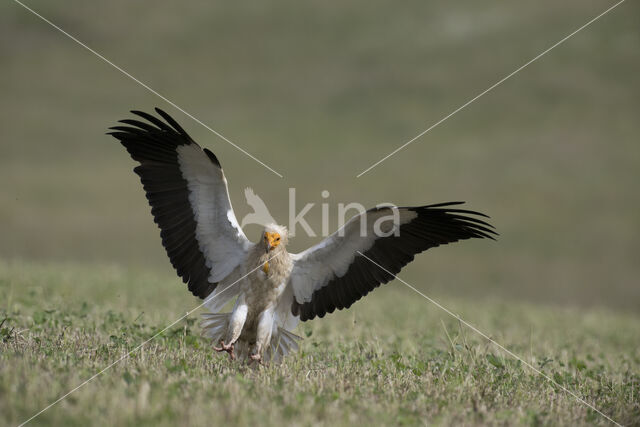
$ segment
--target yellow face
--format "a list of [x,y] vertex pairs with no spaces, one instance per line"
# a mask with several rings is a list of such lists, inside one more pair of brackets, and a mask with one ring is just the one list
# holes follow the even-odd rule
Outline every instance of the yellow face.
[[264,240],[267,252],[274,249],[276,247],[280,244],[281,240],[279,233],[273,232],[265,232],[264,236]]

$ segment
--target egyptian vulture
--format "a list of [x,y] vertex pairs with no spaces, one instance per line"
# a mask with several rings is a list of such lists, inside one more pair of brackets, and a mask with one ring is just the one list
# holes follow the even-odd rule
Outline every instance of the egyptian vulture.
[[[161,230],[162,243],[174,268],[193,294],[203,299],[210,313],[205,314],[202,324],[204,335],[214,340],[214,350],[228,352],[231,357],[256,361],[279,360],[289,352],[297,350],[299,337],[292,332],[299,321],[305,321],[347,308],[378,286],[388,282],[419,253],[433,247],[470,238],[494,238],[493,226],[477,218],[487,216],[477,212],[455,208],[461,201],[414,207],[377,207],[353,217],[340,229],[314,246],[298,254],[287,252],[287,228],[275,224],[267,225],[257,243],[250,242],[239,225],[231,205],[226,180],[219,161],[210,150],[201,148],[171,116],[156,107],[159,117],[140,111],[131,112],[145,121],[129,119],[119,121],[124,125],[111,127],[110,132],[139,164],[133,171],[139,175],[155,221]],[[236,302],[231,313],[219,313],[234,297]]]

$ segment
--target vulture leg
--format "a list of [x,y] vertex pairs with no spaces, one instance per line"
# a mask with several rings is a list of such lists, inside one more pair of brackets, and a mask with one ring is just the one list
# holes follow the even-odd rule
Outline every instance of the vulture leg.
[[268,347],[271,337],[274,319],[274,312],[273,308],[269,308],[261,313],[259,316],[256,334],[256,343],[253,345],[249,354],[250,361],[257,361],[262,365],[262,353],[265,348]]
[[231,360],[235,360],[234,348],[234,344],[232,343],[228,345],[225,344],[223,339],[221,339],[220,342],[221,347],[215,347],[214,345],[213,349],[218,352],[220,352],[224,351],[228,353],[230,357]]

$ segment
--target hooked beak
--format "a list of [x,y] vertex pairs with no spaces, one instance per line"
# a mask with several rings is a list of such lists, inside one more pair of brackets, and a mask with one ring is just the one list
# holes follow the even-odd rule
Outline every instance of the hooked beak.
[[276,248],[280,242],[280,236],[275,233],[265,233],[264,244],[265,242],[265,249],[266,253],[268,253],[272,250]]

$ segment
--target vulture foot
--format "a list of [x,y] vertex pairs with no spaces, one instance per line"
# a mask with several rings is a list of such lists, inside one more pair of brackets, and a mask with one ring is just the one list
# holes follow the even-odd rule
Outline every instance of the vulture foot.
[[254,354],[250,354],[248,363],[250,364],[255,361],[257,361],[260,365],[264,365],[260,354],[258,353]]
[[234,344],[232,343],[228,345],[227,346],[221,338],[220,343],[221,347],[218,347],[214,346],[213,349],[218,352],[220,352],[224,351],[228,353],[230,357],[231,360],[235,360],[236,357],[234,351]]

